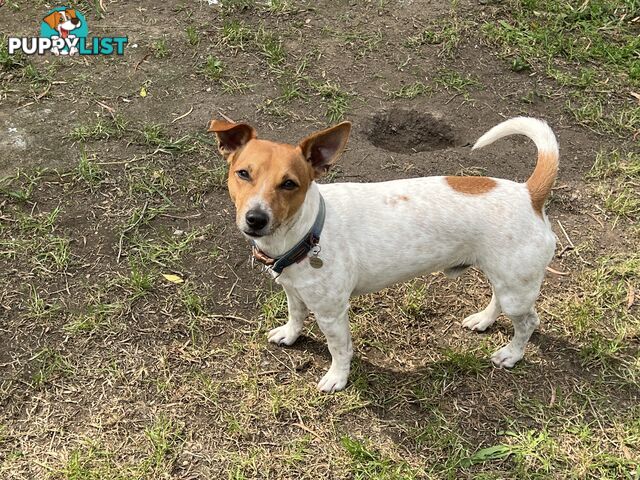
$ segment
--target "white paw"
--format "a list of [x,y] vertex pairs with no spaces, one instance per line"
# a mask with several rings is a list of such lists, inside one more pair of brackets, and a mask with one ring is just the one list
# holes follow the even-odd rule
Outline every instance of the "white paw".
[[341,371],[337,369],[330,368],[328,372],[322,377],[317,386],[319,391],[326,393],[331,393],[339,391],[345,388],[348,380],[349,371]]
[[462,324],[465,328],[475,331],[481,332],[485,330],[495,322],[495,319],[491,317],[483,312],[479,312],[465,318]]
[[290,346],[296,341],[300,334],[300,330],[294,327],[288,323],[286,324],[271,330],[267,333],[267,338],[269,342],[278,344],[279,345],[285,345]]
[[501,368],[512,368],[524,355],[524,351],[519,351],[515,348],[509,344],[494,353],[491,358],[492,361],[495,366]]

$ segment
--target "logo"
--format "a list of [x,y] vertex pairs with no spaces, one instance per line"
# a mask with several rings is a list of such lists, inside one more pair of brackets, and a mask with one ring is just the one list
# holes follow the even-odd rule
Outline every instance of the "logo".
[[97,37],[89,38],[89,29],[86,19],[82,13],[76,9],[65,7],[57,7],[47,13],[41,21],[39,37],[8,37],[8,50],[10,55],[20,51],[28,55],[38,54],[43,55],[49,52],[55,55],[123,55],[125,46],[128,42],[128,37]]

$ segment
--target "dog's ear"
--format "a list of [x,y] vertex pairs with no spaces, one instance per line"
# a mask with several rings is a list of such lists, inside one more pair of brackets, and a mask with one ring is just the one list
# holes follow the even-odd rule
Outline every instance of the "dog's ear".
[[57,26],[58,26],[60,22],[61,14],[59,11],[54,11],[43,19],[44,22],[48,24],[51,28],[55,30]]
[[217,138],[220,153],[227,159],[234,152],[239,149],[252,139],[257,137],[255,130],[250,125],[243,123],[233,123],[222,120],[212,120],[208,130],[210,132],[214,132]]
[[351,128],[351,123],[346,121],[337,125],[315,133],[302,140],[299,145],[306,160],[311,163],[317,178],[325,174],[337,160],[345,147],[348,140]]
[[65,12],[69,18],[77,18],[76,11],[75,9],[67,9]]

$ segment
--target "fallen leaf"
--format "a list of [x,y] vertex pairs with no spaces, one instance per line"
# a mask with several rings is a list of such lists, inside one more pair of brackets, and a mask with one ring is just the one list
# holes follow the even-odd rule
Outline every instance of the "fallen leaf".
[[627,305],[627,310],[629,310],[634,303],[635,301],[635,290],[632,284],[630,283],[628,284]]
[[145,87],[143,86],[140,91],[140,96],[144,98],[145,97],[147,96],[147,91]]
[[631,95],[637,99],[640,104],[640,94],[639,94],[635,92],[630,92]]
[[184,283],[184,279],[183,279],[179,276],[172,274],[162,274],[164,278],[168,281],[176,284],[180,284]]

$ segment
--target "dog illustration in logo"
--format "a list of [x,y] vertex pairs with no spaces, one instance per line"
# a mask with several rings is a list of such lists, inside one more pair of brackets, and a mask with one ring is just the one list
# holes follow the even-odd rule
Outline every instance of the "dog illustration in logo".
[[[70,39],[77,38],[71,32],[81,26],[82,22],[76,13],[75,9],[67,9],[65,10],[53,11],[42,20],[59,33],[59,36],[51,36],[52,40],[59,38],[65,39],[69,38]],[[68,50],[61,50],[55,47],[50,50],[56,55],[72,55],[78,52],[77,47],[72,47]]]

